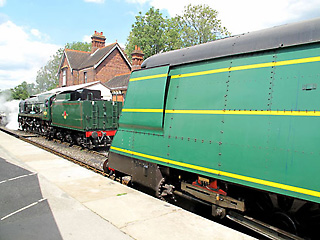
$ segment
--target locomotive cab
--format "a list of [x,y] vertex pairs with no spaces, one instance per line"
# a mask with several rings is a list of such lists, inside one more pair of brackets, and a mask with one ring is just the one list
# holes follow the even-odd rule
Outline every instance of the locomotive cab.
[[20,127],[20,129],[27,131],[38,132],[36,133],[44,134],[44,131],[43,126],[49,125],[43,121],[48,120],[47,117],[44,117],[44,113],[47,113],[48,111],[47,107],[45,105],[46,100],[47,102],[48,94],[39,94],[41,95],[32,96],[26,100],[20,101],[19,105],[19,109],[18,120]]
[[19,113],[24,113],[26,110],[26,104],[24,100],[23,100],[19,102]]
[[59,94],[57,96],[56,100],[59,101],[91,101],[100,100],[102,99],[100,90],[94,90],[84,89],[80,89],[82,90],[70,91],[66,91]]

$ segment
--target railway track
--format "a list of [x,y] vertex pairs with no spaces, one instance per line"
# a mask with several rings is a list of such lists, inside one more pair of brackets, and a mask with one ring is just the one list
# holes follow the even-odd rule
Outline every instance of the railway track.
[[36,134],[30,133],[25,132],[17,130],[10,130],[0,126],[0,130],[23,141],[24,141],[54,154],[70,161],[104,176],[109,177],[111,176],[105,172],[103,168],[103,165],[107,159],[107,154],[96,151],[84,149],[78,146],[74,146],[70,147],[70,145],[62,142],[58,140],[52,141],[47,140],[43,137]]
[[[122,183],[127,186],[128,182],[126,178],[116,177],[105,172],[104,167],[108,157],[108,151],[97,151],[85,149],[75,145],[71,147],[69,143],[64,143],[58,140],[50,141],[47,140],[43,137],[33,133],[29,133],[18,130],[10,130],[0,126],[0,130],[21,140],[45,150],[79,165],[95,172],[101,175]],[[250,235],[259,239],[288,240],[300,240],[304,239],[297,236],[270,225],[264,223],[250,217],[241,215],[233,211],[229,211],[225,218],[238,225],[231,224],[227,222],[218,222],[227,226]],[[191,201],[195,204],[197,204],[208,207],[207,209],[211,208],[211,204],[195,198],[179,191],[174,191],[175,195],[184,199]],[[213,220],[211,217],[193,210],[191,211],[197,214],[210,219]],[[188,210],[189,210],[187,206],[181,205],[174,202],[170,202],[172,203]]]

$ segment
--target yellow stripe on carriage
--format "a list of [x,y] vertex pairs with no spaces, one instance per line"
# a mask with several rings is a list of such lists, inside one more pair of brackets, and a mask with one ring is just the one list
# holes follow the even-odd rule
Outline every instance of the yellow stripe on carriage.
[[292,111],[288,110],[288,111],[283,110],[275,111],[267,110],[263,111],[253,110],[167,110],[164,112],[168,113],[177,114],[202,114],[223,115],[257,115],[278,116],[320,116],[320,111]]
[[[166,115],[167,114],[199,114],[212,115],[255,115],[276,116],[300,116],[319,117],[320,115],[320,111],[306,111],[276,110],[278,111],[270,110],[264,110],[266,111],[256,110],[173,110],[169,110],[165,110]],[[122,109],[123,112],[148,113],[162,113],[164,109]]]
[[167,72],[166,74],[160,74],[147,76],[134,78],[132,78],[128,81],[137,81],[142,80],[153,79],[157,78],[166,77],[168,76]]
[[304,194],[316,197],[320,197],[320,192],[319,192],[312,190],[288,185],[274,182],[255,178],[241,175],[222,171],[208,168],[180,162],[159,157],[154,156],[133,151],[111,146],[111,149],[116,151],[125,153],[145,158],[149,159],[168,164],[170,164],[187,168],[192,169],[198,170],[204,172],[210,173],[231,178],[254,183],[262,185],[276,188]]
[[[297,59],[288,60],[276,62],[272,62],[253,64],[247,65],[237,66],[226,68],[215,69],[197,72],[173,75],[170,77],[173,79],[178,78],[189,77],[205,75],[217,73],[245,70],[262,68],[269,67],[283,66],[297,64],[305,63],[318,62],[320,61],[320,56],[316,56],[318,57],[312,57]],[[167,74],[157,74],[155,75],[151,75],[142,77],[132,78],[131,77],[130,81],[135,81],[153,79],[157,78],[166,77],[169,75]]]
[[163,109],[122,109],[122,112],[131,112],[146,113],[162,113],[163,111]]
[[174,75],[171,76],[172,79],[178,78],[189,77],[218,73],[235,71],[244,70],[254,69],[261,68],[270,67],[283,66],[297,64],[305,63],[318,62],[320,61],[320,56],[316,56],[318,57],[313,57],[297,59],[288,60],[276,62],[272,62],[255,64],[239,66],[232,67],[226,68],[216,69],[203,71],[190,73]]

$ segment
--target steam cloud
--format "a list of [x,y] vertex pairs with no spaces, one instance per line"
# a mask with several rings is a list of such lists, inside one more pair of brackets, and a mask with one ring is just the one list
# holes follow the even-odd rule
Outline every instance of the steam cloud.
[[8,101],[9,98],[10,97],[3,93],[1,94],[0,95],[0,114],[1,116],[5,116],[5,120],[3,117],[2,125],[3,124],[8,128],[13,130],[17,130],[19,126],[18,121],[19,102],[21,101],[17,100],[14,100]]

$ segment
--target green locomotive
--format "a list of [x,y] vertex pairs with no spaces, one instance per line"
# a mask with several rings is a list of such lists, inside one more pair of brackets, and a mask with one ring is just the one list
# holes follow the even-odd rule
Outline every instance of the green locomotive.
[[97,90],[82,89],[82,90],[65,91],[58,94],[42,94],[20,102],[20,111],[18,117],[18,121],[22,130],[37,132],[50,138],[56,138],[73,144],[77,144],[90,149],[94,147],[105,146],[110,144],[118,126],[118,121],[122,106],[122,102],[114,102],[101,99],[101,92]]
[[48,99],[49,99],[55,96],[55,94],[49,93],[41,94],[36,96],[32,96],[25,100],[20,101],[19,105],[19,109],[18,118],[19,128],[25,131],[34,132],[44,134],[46,131],[48,126],[51,121],[51,115],[46,113],[51,110],[48,107]]
[[320,18],[309,21],[281,26],[228,38],[188,48],[155,55],[144,61],[141,69],[132,73],[124,106],[116,135],[112,143],[109,156],[109,167],[131,177],[132,182],[149,188],[161,197],[174,195],[174,191],[179,191],[212,204],[212,215],[223,217],[229,209],[260,216],[288,231],[305,236],[317,237],[320,224],[320,147],[320,96],[319,92],[320,76]]

